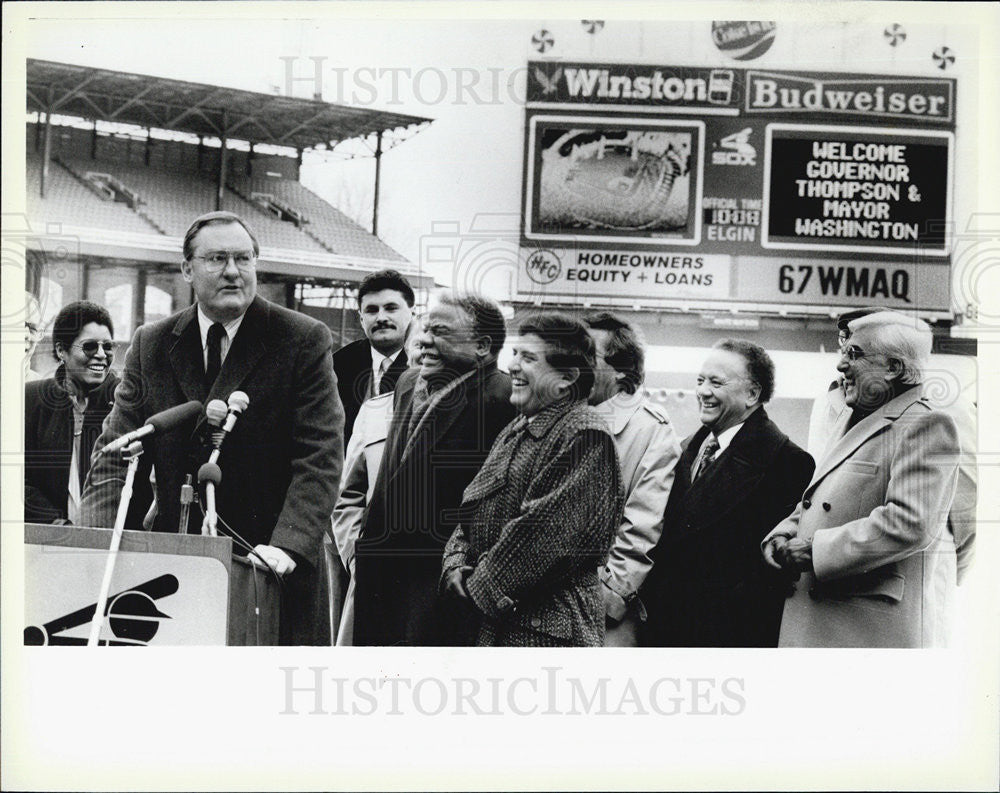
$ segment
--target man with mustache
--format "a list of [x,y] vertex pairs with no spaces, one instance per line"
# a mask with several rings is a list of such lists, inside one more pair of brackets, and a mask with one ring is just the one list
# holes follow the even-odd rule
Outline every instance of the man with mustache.
[[366,338],[347,344],[333,354],[333,364],[345,413],[344,438],[345,449],[350,439],[360,407],[367,398],[393,391],[400,374],[407,369],[408,361],[405,345],[415,299],[414,293],[408,281],[397,270],[385,269],[370,274],[363,279],[358,290],[359,317]]

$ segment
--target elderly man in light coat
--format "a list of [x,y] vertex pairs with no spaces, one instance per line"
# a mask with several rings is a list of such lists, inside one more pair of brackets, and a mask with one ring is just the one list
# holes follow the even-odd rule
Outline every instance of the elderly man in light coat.
[[624,513],[606,562],[599,571],[606,612],[605,646],[637,647],[639,624],[646,619],[646,610],[637,594],[653,564],[648,553],[658,543],[662,530],[664,512],[673,482],[675,468],[681,452],[679,441],[666,413],[643,395],[641,387],[644,379],[644,349],[634,328],[610,312],[595,312],[584,318],[596,347],[595,381],[589,401],[607,422],[619,459],[625,492]]
[[955,489],[960,449],[955,421],[923,399],[919,385],[931,351],[931,331],[924,321],[886,310],[853,320],[837,367],[844,379],[846,410],[796,510],[765,537],[761,547],[767,563],[801,577],[784,608],[778,646],[839,647],[926,647],[947,644],[956,570],[955,546],[946,524]]
[[[978,495],[977,450],[977,405],[958,382],[946,371],[947,377],[942,379],[939,372],[925,377],[922,383],[923,393],[932,408],[944,411],[954,420],[958,429],[961,449],[956,490],[948,520],[948,527],[955,541],[957,558],[957,583],[960,587],[974,560],[976,533],[976,507]],[[830,384],[826,392],[816,400],[810,417],[808,451],[819,460],[841,416],[851,411],[845,404],[842,384],[838,373],[838,379]],[[879,308],[862,308],[846,312],[838,318],[839,342],[841,347],[850,336],[848,325],[854,319],[884,310]]]

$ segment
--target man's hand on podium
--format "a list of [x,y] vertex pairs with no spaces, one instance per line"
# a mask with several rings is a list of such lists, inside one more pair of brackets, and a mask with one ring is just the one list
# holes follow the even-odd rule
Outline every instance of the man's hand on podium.
[[[266,561],[277,574],[283,576],[294,571],[296,564],[294,560],[283,550],[275,546],[259,544],[253,550]],[[258,556],[251,554],[247,557],[253,564],[260,568],[265,569],[263,564]]]

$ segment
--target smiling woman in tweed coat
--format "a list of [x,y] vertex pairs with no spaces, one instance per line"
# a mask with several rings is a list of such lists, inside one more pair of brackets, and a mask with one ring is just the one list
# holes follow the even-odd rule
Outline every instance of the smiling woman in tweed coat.
[[512,387],[511,402],[521,415],[501,432],[481,470],[464,492],[460,523],[445,547],[441,588],[468,605],[481,619],[475,643],[481,646],[602,646],[604,634],[604,609],[597,569],[605,560],[623,511],[623,486],[613,441],[601,416],[585,403],[593,384],[595,347],[585,327],[570,317],[550,313],[530,318],[520,325],[510,369]]

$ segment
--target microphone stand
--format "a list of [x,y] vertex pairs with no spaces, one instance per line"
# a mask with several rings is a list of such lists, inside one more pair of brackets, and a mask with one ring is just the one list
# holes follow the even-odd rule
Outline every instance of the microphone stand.
[[217,517],[215,493],[215,483],[210,481],[206,485],[206,512],[201,534],[212,537],[217,537]]
[[99,641],[105,618],[105,613],[112,578],[116,563],[128,508],[133,492],[133,485],[140,457],[143,452],[142,441],[137,440],[121,451],[123,459],[128,459],[128,467],[114,526],[108,556],[87,644],[88,647],[99,646]]
[[[215,488],[217,484],[221,483],[221,470],[214,460],[206,463],[198,470],[198,484],[205,483],[206,505],[205,514],[202,526],[202,536],[217,537],[217,524],[216,497]],[[217,450],[212,453],[217,460]]]
[[185,482],[181,487],[180,504],[181,504],[178,531],[179,534],[188,534],[188,524],[191,505],[194,500],[194,491],[191,474],[187,474]]

